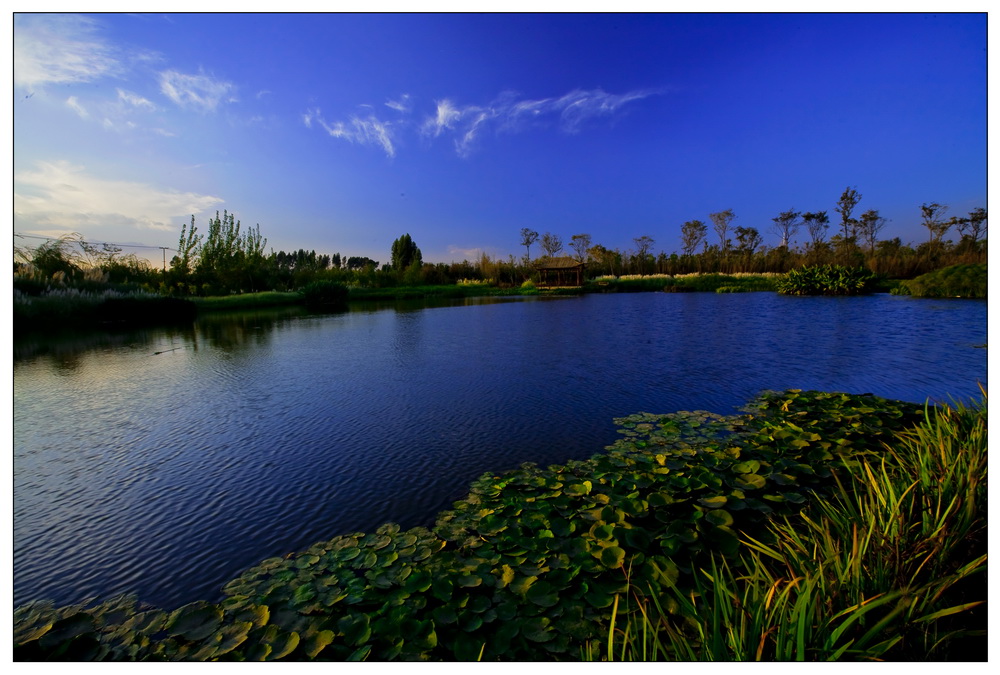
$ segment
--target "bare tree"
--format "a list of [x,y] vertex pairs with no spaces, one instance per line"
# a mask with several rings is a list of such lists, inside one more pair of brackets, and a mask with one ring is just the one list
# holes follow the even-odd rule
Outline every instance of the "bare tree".
[[732,208],[727,210],[710,214],[710,218],[713,223],[713,228],[720,238],[720,245],[723,251],[729,250],[729,241],[727,237],[727,233],[732,222],[735,217]]
[[780,247],[784,248],[788,247],[792,237],[796,234],[801,224],[800,218],[801,214],[793,209],[783,212],[781,212],[778,217],[772,219],[775,225],[772,229],[780,238]]
[[530,247],[534,242],[538,240],[539,233],[528,228],[521,228],[521,239],[522,237],[521,245],[526,246],[526,260],[530,261]]
[[578,234],[572,236],[570,246],[577,254],[577,260],[580,262],[586,262],[588,251],[591,247],[592,243],[591,235],[587,234]]
[[958,232],[963,238],[967,236],[974,242],[978,241],[981,236],[986,233],[987,211],[982,207],[978,207],[970,212],[967,218],[957,219],[956,224]]
[[921,205],[922,224],[928,229],[931,243],[939,243],[953,223],[942,220],[949,207],[937,203],[925,204]]
[[645,265],[651,248],[654,243],[653,239],[647,235],[632,239],[636,245],[636,257],[638,261],[639,269],[640,274],[645,273]]
[[685,255],[693,255],[698,246],[706,239],[707,231],[707,227],[705,223],[699,220],[685,222],[681,229],[681,235],[682,249]]
[[540,244],[543,250],[549,257],[554,257],[562,250],[563,244],[561,238],[557,235],[547,232],[541,236]]

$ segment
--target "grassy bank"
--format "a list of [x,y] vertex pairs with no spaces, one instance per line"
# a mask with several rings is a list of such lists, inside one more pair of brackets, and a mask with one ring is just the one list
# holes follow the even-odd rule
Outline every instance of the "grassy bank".
[[384,525],[372,533],[345,534],[286,556],[268,559],[226,584],[222,603],[196,602],[171,612],[142,606],[133,598],[120,598],[85,608],[33,604],[15,610],[15,659],[230,660],[555,660],[641,658],[694,659],[985,659],[986,405],[933,409],[874,397],[792,390],[761,395],[742,415],[723,417],[707,413],[641,414],[618,420],[623,438],[592,459],[543,468],[531,465],[503,474],[485,473],[431,530]]
[[897,288],[893,290],[894,294],[933,298],[987,298],[988,288],[987,264],[965,264],[951,266],[922,275],[914,279],[901,281]]

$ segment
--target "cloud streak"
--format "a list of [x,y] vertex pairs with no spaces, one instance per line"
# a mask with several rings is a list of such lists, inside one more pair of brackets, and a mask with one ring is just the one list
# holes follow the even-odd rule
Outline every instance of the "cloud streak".
[[204,74],[193,75],[182,73],[176,70],[167,70],[159,73],[159,82],[161,92],[180,107],[199,110],[203,112],[213,112],[221,102],[234,102],[236,87],[231,83],[213,78]]
[[55,227],[71,230],[112,226],[138,230],[156,230],[174,232],[179,229],[173,222],[213,208],[224,201],[218,197],[190,192],[179,192],[142,183],[101,178],[88,174],[85,168],[62,160],[51,162],[37,162],[34,169],[14,175],[14,202],[15,224],[19,229],[38,229]]
[[307,111],[303,116],[303,122],[307,128],[311,128],[314,121],[324,129],[329,136],[348,141],[355,144],[377,147],[381,148],[389,158],[395,157],[396,152],[393,140],[394,132],[392,123],[381,121],[372,114],[366,117],[352,116],[347,123],[341,122],[328,122],[323,118],[319,109],[315,108]]
[[41,14],[37,15],[15,15],[14,46],[14,86],[30,89],[43,87],[47,85],[91,82],[101,77],[120,74],[123,69],[115,50],[98,35],[98,23],[86,17],[64,14]]
[[[579,134],[594,120],[615,118],[623,114],[628,105],[659,92],[641,90],[612,95],[598,88],[590,90],[576,89],[562,96],[533,100],[519,98],[514,92],[504,92],[488,105],[458,105],[450,98],[436,100],[433,114],[426,116],[421,124],[414,127],[419,135],[427,139],[450,137],[459,156],[468,157],[477,149],[480,139],[489,132],[519,133],[531,128],[555,127],[562,133]],[[394,123],[381,121],[372,114],[352,116],[348,122],[327,122],[321,116],[318,108],[312,108],[302,115],[303,124],[309,129],[318,124],[332,137],[347,140],[353,143],[382,148],[390,158],[395,156],[395,147],[400,131],[412,126],[404,120]],[[412,109],[409,95],[404,94],[397,100],[386,101],[386,106],[401,113],[409,113]],[[371,106],[360,106],[370,111]]]

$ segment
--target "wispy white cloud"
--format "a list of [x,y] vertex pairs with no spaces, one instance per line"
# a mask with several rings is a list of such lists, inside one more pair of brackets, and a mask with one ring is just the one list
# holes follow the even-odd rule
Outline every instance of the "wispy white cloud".
[[323,118],[319,109],[315,108],[307,111],[303,116],[303,122],[307,128],[311,128],[314,120],[332,137],[345,140],[356,144],[380,147],[390,158],[394,157],[396,152],[393,140],[394,133],[392,123],[381,121],[372,114],[366,117],[352,116],[347,123],[339,121],[333,122],[328,122]]
[[[449,98],[436,100],[434,114],[427,116],[419,126],[412,127],[404,119],[394,123],[381,121],[373,114],[355,115],[346,122],[328,122],[323,119],[318,108],[309,109],[301,117],[307,129],[318,123],[332,137],[344,139],[355,143],[380,147],[392,158],[395,154],[395,144],[402,129],[414,128],[425,138],[451,137],[457,154],[462,158],[471,155],[484,135],[491,132],[519,133],[530,127],[553,126],[565,133],[574,134],[581,132],[592,119],[617,117],[628,104],[657,93],[650,91],[635,91],[620,95],[610,94],[599,88],[592,90],[574,90],[562,96],[535,100],[519,98],[514,92],[504,92],[488,105],[458,105]],[[404,94],[397,100],[390,100],[384,105],[399,112],[410,112],[410,95]],[[371,110],[369,105],[358,106]]]
[[402,94],[398,100],[389,100],[384,104],[388,107],[400,113],[407,114],[411,111],[412,107],[409,94]]
[[474,148],[475,142],[491,125],[498,131],[516,133],[524,130],[527,126],[554,125],[562,132],[573,134],[580,132],[589,120],[617,116],[627,104],[652,95],[653,91],[635,91],[620,95],[608,94],[599,88],[592,90],[574,90],[560,97],[534,100],[520,99],[513,92],[504,92],[488,106],[470,105],[458,107],[449,99],[438,101],[435,114],[426,118],[421,130],[425,136],[438,137],[447,132],[453,132],[456,151],[460,156],[468,156]]
[[159,74],[160,91],[181,108],[192,108],[207,112],[213,112],[221,102],[235,102],[235,95],[236,87],[232,83],[217,79],[204,74],[192,75],[173,70],[166,70]]
[[21,230],[38,230],[55,227],[78,231],[96,228],[116,227],[143,230],[177,231],[180,227],[174,224],[193,214],[203,213],[223,202],[222,198],[190,192],[181,192],[142,183],[102,178],[88,173],[85,168],[65,161],[37,162],[34,169],[14,174],[14,224]]
[[123,69],[115,48],[99,36],[99,25],[95,20],[82,16],[66,14],[19,14],[15,16],[14,33],[14,85],[29,89],[40,88],[46,85],[89,82],[105,76],[119,75]]
[[69,107],[80,117],[84,119],[89,117],[87,110],[80,104],[75,96],[69,96],[65,103]]
[[156,111],[156,106],[149,100],[141,96],[119,88],[117,90],[118,97],[118,101],[124,104],[137,108],[152,111]]

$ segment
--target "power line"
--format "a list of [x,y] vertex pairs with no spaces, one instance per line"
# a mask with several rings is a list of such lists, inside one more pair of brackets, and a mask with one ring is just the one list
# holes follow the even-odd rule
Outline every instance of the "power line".
[[[170,247],[136,244],[129,244],[106,242],[90,242],[81,240],[69,239],[67,240],[61,240],[73,244],[78,244],[110,246],[115,246],[125,248],[161,249],[180,252]],[[14,233],[15,237],[39,239],[50,241],[60,241],[60,238],[47,237],[38,235],[23,234],[19,233]]]

